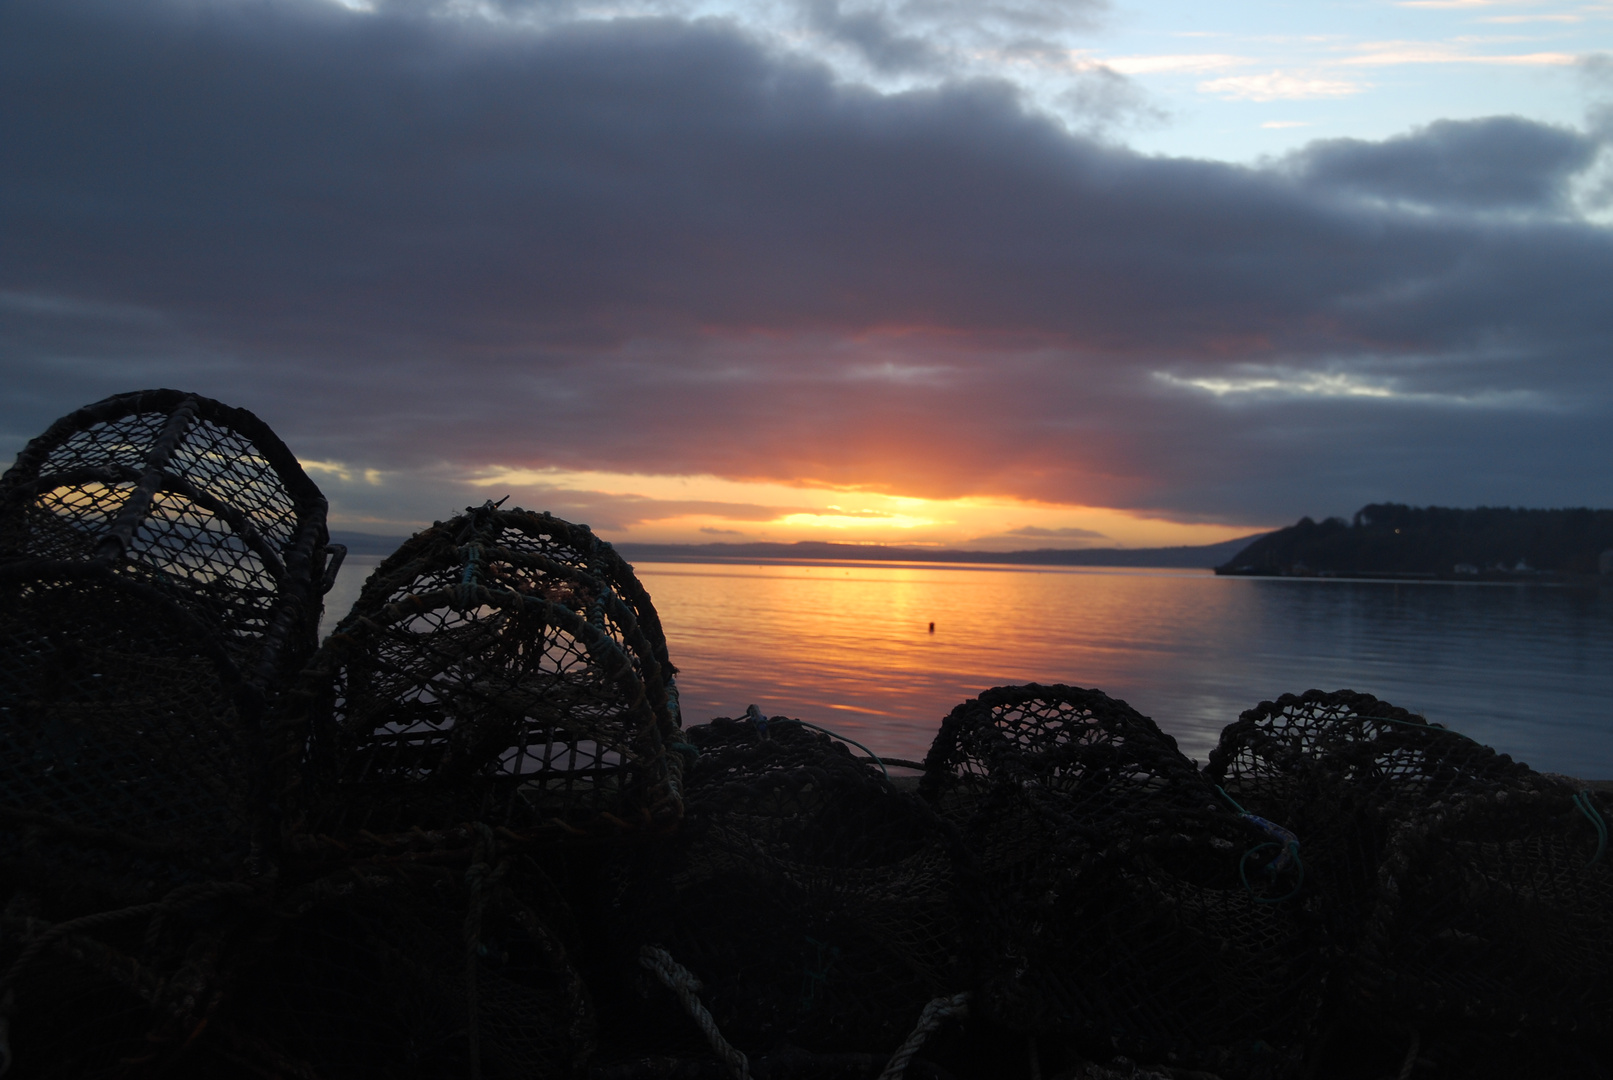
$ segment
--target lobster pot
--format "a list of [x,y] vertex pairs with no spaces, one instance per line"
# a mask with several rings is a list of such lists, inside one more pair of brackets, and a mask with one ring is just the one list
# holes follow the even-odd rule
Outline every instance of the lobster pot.
[[94,565],[12,563],[0,566],[0,871],[7,887],[38,897],[48,918],[155,900],[168,889],[199,876],[228,875],[247,856],[262,791],[259,699],[244,683],[208,628],[168,593]]
[[569,523],[546,513],[501,508],[489,503],[412,536],[369,577],[357,607],[374,607],[473,580],[526,595],[542,596],[581,613],[609,636],[628,654],[659,722],[670,729],[680,726],[674,675],[660,621],[649,597],[630,566],[610,544],[597,538],[586,525]]
[[632,608],[600,579],[541,554],[517,551],[501,543],[512,515],[526,524],[537,517],[485,508],[417,537],[378,568],[355,605],[310,665],[297,699],[302,712],[288,727],[302,763],[285,781],[291,831],[304,837],[371,835],[450,828],[471,821],[548,837],[670,827],[680,817],[679,758],[666,748],[673,737],[661,668]]
[[1076,1051],[1118,1047],[1140,1060],[1210,1069],[1223,1076],[1281,1076],[1293,1071],[1320,1006],[1322,984],[1315,932],[1304,912],[1297,867],[1284,863],[1285,846],[1225,806],[1154,722],[1097,690],[1031,684],[997,688],[959,706],[946,718],[927,759],[920,791],[962,834],[989,889],[978,998],[983,1011],[1009,1028],[1040,1033]]
[[[1361,991],[1382,1013],[1423,1030],[1426,1039],[1446,1042],[1448,1058],[1465,1058],[1462,1075],[1520,1075],[1529,1072],[1527,1057],[1546,1045],[1577,1052],[1581,1061],[1613,1062],[1613,869],[1606,848],[1606,817],[1613,800],[1561,784],[1539,790],[1494,792],[1453,799],[1395,824],[1386,846],[1375,907],[1369,919],[1356,965]],[[1577,1075],[1600,1075],[1601,1068],[1577,1068]],[[1510,1073],[1497,1068],[1511,1059]]]
[[210,1026],[205,1051],[226,1062],[268,1064],[271,1075],[393,1078],[463,1076],[541,1080],[579,1075],[594,1046],[594,1013],[588,993],[570,961],[572,943],[563,925],[551,929],[552,914],[526,901],[541,890],[531,879],[539,873],[526,859],[489,858],[485,848],[468,867],[374,867],[322,881],[288,895],[289,911],[273,932],[242,957],[232,993]]
[[251,412],[171,389],[116,395],[62,418],[27,446],[0,482],[0,558],[106,565],[122,575],[164,591],[214,631],[249,683],[271,692],[306,660],[315,648],[326,541],[326,501],[279,438]]
[[614,972],[633,976],[615,990],[617,1024],[608,1034],[617,1055],[709,1052],[699,1030],[672,993],[639,965],[640,949],[660,946],[704,985],[700,996],[725,1038],[753,1057],[787,1044],[810,1053],[889,1054],[903,1042],[929,1000],[968,988],[964,945],[966,864],[953,836],[919,798],[896,790],[869,761],[854,759],[844,745],[779,716],[768,721],[720,719],[684,730],[690,754],[685,822],[673,838],[621,853],[607,941],[616,954]]
[[[259,695],[245,684],[212,630],[166,592],[97,564],[15,562],[0,566],[0,893],[5,899],[4,927],[0,929],[0,968],[6,971],[12,1077],[128,1076],[131,1062],[154,1066],[172,1062],[205,1017],[220,987],[218,963],[241,886],[228,881],[254,872],[253,842],[263,821]],[[86,917],[90,922],[48,944],[55,928]]]
[[1544,790],[1550,783],[1527,767],[1447,729],[1428,724],[1424,718],[1369,695],[1346,690],[1329,693],[1314,690],[1261,703],[1224,730],[1204,773],[1251,812],[1288,827],[1303,845],[1308,878],[1316,890],[1336,948],[1350,952],[1377,898],[1379,874],[1391,829],[1437,803],[1454,798],[1508,791]]

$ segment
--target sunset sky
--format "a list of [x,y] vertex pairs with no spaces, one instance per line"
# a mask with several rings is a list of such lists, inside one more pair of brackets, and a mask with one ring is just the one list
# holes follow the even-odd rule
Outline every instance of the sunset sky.
[[173,385],[252,409],[275,427],[331,498],[334,527],[397,535],[491,496],[589,523],[611,540],[694,542],[807,539],[1016,548],[1208,543],[1381,500],[1444,505],[1613,505],[1613,2],[1462,0],[1189,3],[1184,0],[626,0],[596,3],[561,0],[6,0],[0,22],[0,463],[60,414],[116,391]]

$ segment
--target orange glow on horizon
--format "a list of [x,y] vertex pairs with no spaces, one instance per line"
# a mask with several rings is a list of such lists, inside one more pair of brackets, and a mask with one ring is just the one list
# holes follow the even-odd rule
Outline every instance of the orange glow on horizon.
[[[602,536],[620,542],[700,543],[789,542],[811,540],[921,547],[974,547],[987,550],[1094,547],[1150,547],[1207,544],[1248,535],[1262,526],[1173,521],[1124,509],[1036,502],[1004,496],[931,499],[846,487],[733,480],[717,477],[494,468],[470,479],[476,487],[514,496],[513,502],[535,508],[566,501],[587,501]],[[614,516],[628,518],[613,525],[603,524]]]

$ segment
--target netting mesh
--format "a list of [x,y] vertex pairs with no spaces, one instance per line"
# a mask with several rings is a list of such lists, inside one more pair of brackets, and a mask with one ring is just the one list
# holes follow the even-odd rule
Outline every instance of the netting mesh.
[[1503,790],[1544,790],[1551,782],[1505,756],[1364,693],[1311,691],[1299,696],[1287,695],[1249,710],[1225,730],[1206,767],[1206,775],[1254,813],[1282,823],[1302,838],[1314,883],[1322,899],[1331,937],[1342,948],[1351,950],[1377,898],[1378,878],[1391,825],[1445,799]]
[[[647,944],[663,947],[704,984],[702,998],[725,1037],[748,1053],[762,1054],[788,1043],[818,1053],[890,1049],[900,1043],[930,999],[965,986],[966,867],[953,835],[920,800],[893,787],[876,768],[851,756],[846,747],[783,717],[765,721],[720,719],[684,731],[693,761],[686,774],[686,821],[671,841],[640,847],[617,865],[610,898],[615,971],[635,972],[638,949]],[[666,988],[637,972],[631,990],[618,989],[614,1034],[618,1051],[671,1046],[695,1053],[705,1046],[698,1031]]]
[[1333,1010],[1342,1031],[1378,1033],[1416,1030],[1432,1041],[1425,1053],[1461,1065],[1465,1075],[1506,1075],[1542,1050],[1526,1033],[1552,1032],[1553,1046],[1572,1061],[1606,1061],[1613,1010],[1613,874],[1601,849],[1606,796],[1578,792],[1559,778],[1544,776],[1480,744],[1363,693],[1310,691],[1262,703],[1226,729],[1205,773],[1253,812],[1286,825],[1302,839],[1310,891],[1339,961],[1334,975]]
[[419,534],[376,570],[350,614],[340,623],[305,674],[291,731],[301,763],[286,782],[293,834],[347,837],[449,827],[474,820],[524,832],[666,828],[679,818],[681,760],[666,747],[674,731],[669,669],[642,630],[644,621],[610,582],[558,559],[546,539],[559,533],[555,519],[489,505]]
[[1292,892],[1296,869],[1277,866],[1281,850],[1264,832],[1227,810],[1191,764],[1151,720],[1096,690],[1033,685],[993,689],[952,711],[930,751],[921,790],[942,816],[957,823],[991,890],[977,997],[986,1014],[1012,1028],[1068,1037],[1074,1046],[1114,1044],[1136,1055],[1253,1075],[1279,1075],[1292,1066],[1316,1016],[1321,990],[1318,939]]
[[142,900],[200,874],[226,873],[247,854],[262,777],[257,704],[206,629],[164,595],[92,566],[41,573],[34,566],[0,567],[0,872],[8,886],[48,897],[51,915],[78,914],[117,903]]
[[247,679],[270,691],[305,661],[314,647],[324,555],[326,501],[278,437],[251,413],[179,391],[155,390],[114,396],[62,418],[26,447],[0,482],[0,559],[31,558],[77,564],[96,562],[163,590],[216,630]]
[[527,597],[541,597],[571,608],[601,630],[628,656],[659,722],[676,727],[679,723],[674,675],[659,617],[637,576],[611,545],[599,539],[587,528],[543,513],[487,505],[413,535],[369,577],[353,613],[472,581]]

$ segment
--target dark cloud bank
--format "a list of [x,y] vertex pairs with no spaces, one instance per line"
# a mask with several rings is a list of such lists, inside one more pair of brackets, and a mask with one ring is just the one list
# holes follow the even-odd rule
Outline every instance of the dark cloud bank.
[[1143,508],[1178,517],[1263,524],[1379,502],[1612,505],[1613,232],[1576,214],[1572,192],[1598,169],[1598,136],[1511,118],[1437,124],[1382,143],[1330,140],[1262,168],[1149,157],[1071,133],[989,82],[883,96],[712,21],[557,22],[540,31],[414,13],[366,15],[318,2],[13,2],[0,6],[0,453],[8,454],[60,412],[113,391],[160,383],[197,389],[258,410],[301,454],[367,467],[449,471],[488,463],[855,482],[932,495],[995,493]]

